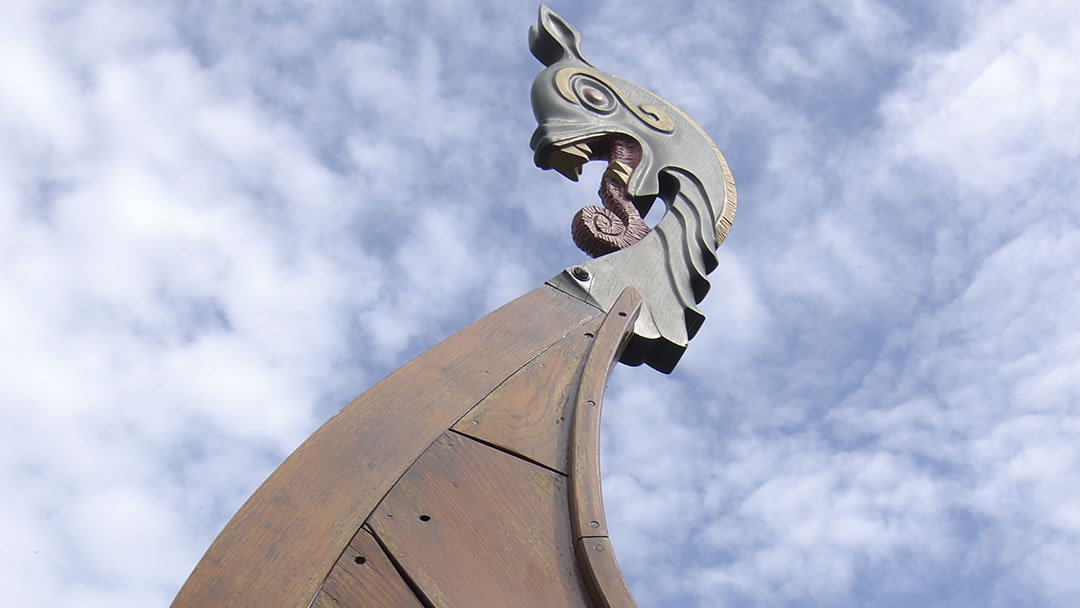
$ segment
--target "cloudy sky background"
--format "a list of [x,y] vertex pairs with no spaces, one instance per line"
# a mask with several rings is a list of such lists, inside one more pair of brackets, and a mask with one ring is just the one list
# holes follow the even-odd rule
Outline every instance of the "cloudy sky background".
[[[15,0],[0,3],[0,488],[0,582],[4,605],[166,606],[219,529],[268,473],[321,422],[368,386],[435,342],[582,258],[570,242],[568,222],[578,207],[593,202],[602,167],[589,165],[580,185],[531,166],[528,88],[539,67],[525,43],[537,6],[531,2],[137,2]],[[739,189],[740,208],[702,308],[708,319],[673,375],[621,366],[613,376],[605,411],[602,460],[609,525],[621,565],[640,606],[1076,606],[1080,592],[1080,203],[1080,14],[1067,2],[886,3],[847,1],[552,4],[583,34],[583,50],[592,63],[664,95],[698,121],[726,154]]]

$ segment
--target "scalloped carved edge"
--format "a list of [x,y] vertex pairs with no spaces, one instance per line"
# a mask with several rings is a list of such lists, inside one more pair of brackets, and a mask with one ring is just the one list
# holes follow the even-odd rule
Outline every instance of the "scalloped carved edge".
[[569,466],[570,474],[569,487],[570,519],[579,568],[585,580],[594,604],[605,607],[636,608],[636,604],[631,596],[619,569],[609,541],[603,506],[599,459],[599,440],[602,400],[609,375],[631,337],[642,305],[641,295],[631,286],[618,297],[598,329],[584,364],[572,421]]

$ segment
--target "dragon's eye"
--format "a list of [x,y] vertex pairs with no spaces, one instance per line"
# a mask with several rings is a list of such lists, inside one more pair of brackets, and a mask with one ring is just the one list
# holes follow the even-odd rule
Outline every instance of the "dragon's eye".
[[583,97],[589,102],[594,105],[602,105],[607,101],[606,96],[599,90],[590,86],[584,86],[582,90]]
[[586,75],[580,75],[572,81],[571,86],[582,105],[597,112],[607,114],[615,110],[616,104],[616,97],[606,84]]

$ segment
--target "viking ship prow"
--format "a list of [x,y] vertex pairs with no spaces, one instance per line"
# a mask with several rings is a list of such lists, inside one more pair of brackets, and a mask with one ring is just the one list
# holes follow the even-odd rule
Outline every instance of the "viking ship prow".
[[[533,81],[532,102],[538,125],[531,142],[539,168],[553,169],[576,181],[583,163],[598,160],[608,163],[600,187],[601,206],[586,207],[574,218],[573,239],[592,259],[561,271],[545,284],[491,313],[403,365],[328,420],[271,474],[232,518],[191,573],[172,604],[176,608],[293,606],[298,607],[632,607],[635,603],[621,575],[609,541],[600,486],[599,447],[600,413],[608,375],[618,361],[670,372],[704,319],[696,307],[710,286],[704,276],[716,267],[715,251],[726,235],[735,214],[735,186],[723,157],[700,127],[675,107],[646,90],[592,66],[581,53],[579,32],[543,5],[529,36],[530,51],[547,67]],[[656,199],[667,205],[664,217],[652,228],[641,220]]]

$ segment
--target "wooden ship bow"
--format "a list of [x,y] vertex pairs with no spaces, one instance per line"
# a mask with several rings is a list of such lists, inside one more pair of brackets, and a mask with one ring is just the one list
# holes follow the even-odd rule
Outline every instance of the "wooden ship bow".
[[[546,66],[533,81],[532,102],[538,125],[531,142],[537,165],[577,180],[584,162],[605,161],[599,205],[584,208],[573,219],[572,237],[593,258],[562,271],[545,284],[496,310],[400,367],[322,425],[268,477],[221,531],[171,604],[176,608],[233,607],[630,607],[635,603],[621,575],[609,541],[600,486],[599,431],[605,385],[612,367],[619,361],[670,372],[704,319],[696,307],[710,286],[704,276],[716,266],[715,249],[725,237],[735,212],[734,184],[722,155],[692,119],[656,95],[591,65],[581,54],[577,30],[542,5],[537,25],[528,32],[531,52]],[[664,217],[652,228],[641,219],[657,199],[667,207]]]

